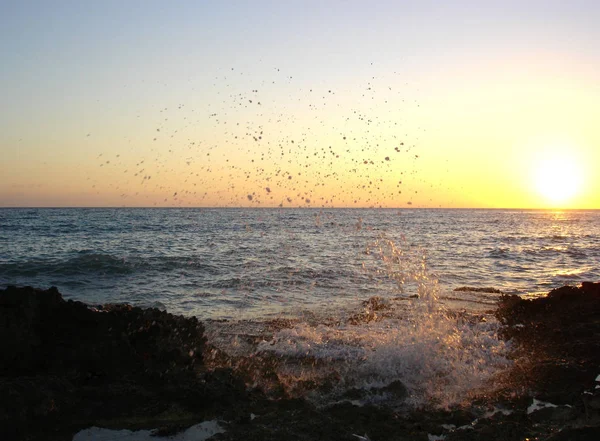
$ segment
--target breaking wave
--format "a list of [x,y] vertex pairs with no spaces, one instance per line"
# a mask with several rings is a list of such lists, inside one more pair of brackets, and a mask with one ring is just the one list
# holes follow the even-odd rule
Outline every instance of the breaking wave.
[[403,244],[399,246],[391,240],[382,237],[368,248],[368,253],[374,257],[373,266],[366,268],[379,276],[394,280],[397,285],[396,296],[371,298],[363,302],[360,310],[316,320],[304,319],[278,330],[258,343],[253,352],[237,362],[238,366],[253,367],[249,369],[256,386],[276,376],[278,386],[291,396],[307,396],[324,405],[346,400],[356,404],[383,404],[402,407],[432,405],[446,408],[462,402],[484,386],[489,393],[491,380],[510,365],[507,343],[497,338],[498,323],[492,317],[446,310],[439,301],[440,287],[436,277],[429,273],[424,255]]

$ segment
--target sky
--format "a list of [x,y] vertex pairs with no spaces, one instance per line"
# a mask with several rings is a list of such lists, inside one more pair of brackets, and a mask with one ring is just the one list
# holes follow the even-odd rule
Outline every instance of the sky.
[[594,1],[255,1],[219,2],[197,1],[25,1],[0,2],[0,98],[0,206],[184,206],[580,208],[600,209],[600,119],[600,2]]

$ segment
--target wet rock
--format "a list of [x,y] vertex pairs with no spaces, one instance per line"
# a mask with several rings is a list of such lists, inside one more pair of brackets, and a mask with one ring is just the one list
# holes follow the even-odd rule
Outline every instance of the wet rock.
[[600,283],[584,282],[580,287],[566,286],[550,291],[546,297],[542,297],[531,300],[524,300],[515,295],[503,295],[500,300],[496,315],[501,322],[510,325],[535,321],[541,324],[558,324],[563,323],[576,324],[577,314],[584,318],[588,318],[600,310]]
[[534,423],[555,431],[584,418],[597,420],[595,406],[595,380],[600,362],[600,284],[588,282],[578,287],[566,286],[551,291],[547,296],[531,300],[523,300],[516,296],[502,296],[496,316],[505,325],[501,332],[504,338],[513,340],[515,350],[513,355],[517,361],[512,374],[512,385],[534,393],[540,400],[552,403],[557,407],[548,407],[532,412],[529,416]]
[[562,405],[558,406],[544,407],[530,413],[529,418],[536,423],[553,422],[564,422],[572,420],[578,416],[578,412],[576,408],[570,405]]
[[591,391],[584,391],[582,395],[582,399],[586,413],[589,417],[592,413],[600,415],[600,389],[595,389]]
[[342,400],[347,400],[351,402],[368,402],[377,399],[377,401],[392,402],[397,403],[405,399],[408,395],[408,391],[405,385],[401,381],[397,380],[383,387],[361,388],[351,388],[345,391],[340,398]]
[[0,374],[0,432],[15,439],[32,437],[37,433],[49,433],[102,423],[138,428],[148,425],[154,427],[162,418],[170,421],[202,418],[202,414],[221,413],[238,400],[247,398],[244,384],[231,378],[231,372],[209,373],[204,369],[203,357],[206,341],[202,324],[195,319],[172,315],[157,309],[143,309],[125,305],[109,305],[93,308],[80,302],[65,301],[56,289],[40,290],[29,287],[0,290]]
[[128,305],[107,305],[101,309],[91,308],[81,302],[65,301],[56,289],[42,290],[10,287],[0,293],[0,331],[4,337],[0,342],[0,351],[8,355],[0,364],[0,374],[7,376],[46,374],[52,373],[70,377],[87,378],[126,376],[147,376],[162,377],[167,371],[171,373],[191,371],[202,366],[202,356],[205,344],[202,325],[194,318],[177,317],[160,310],[135,308]]
[[[600,283],[587,283],[579,287],[564,287],[551,291],[548,296],[531,300],[523,300],[515,296],[502,296],[496,315],[505,326],[502,331],[503,336],[514,341],[535,365],[535,381],[540,390],[550,395],[560,395],[564,401],[569,396],[570,401],[595,385],[595,379],[600,361],[600,341],[597,337],[600,328]],[[565,402],[556,404],[569,404]]]
[[546,441],[596,441],[600,439],[600,427],[596,426],[590,427],[568,427],[564,428],[557,433],[550,436]]
[[397,380],[380,389],[383,392],[388,393],[392,395],[398,399],[404,398],[408,395],[408,391],[405,385],[401,381]]
[[350,324],[356,325],[373,321],[379,320],[385,316],[381,312],[391,309],[391,304],[389,300],[378,296],[374,296],[362,302],[363,310],[359,313],[353,315],[346,321]]
[[599,296],[600,294],[600,282],[582,282],[582,283],[579,289],[583,292],[593,295]]
[[362,302],[362,306],[369,310],[374,311],[378,311],[382,310],[389,309],[390,305],[390,300],[386,299],[379,296],[374,296]]
[[503,292],[502,291],[496,288],[490,287],[476,287],[462,286],[464,287],[459,287],[454,289],[453,291],[458,292],[472,292],[489,293],[493,293],[500,294]]
[[[447,440],[584,440],[599,439],[600,407],[596,386],[600,363],[600,284],[584,284],[578,288],[568,287],[553,291],[546,297],[527,302],[515,296],[502,296],[497,315],[503,325],[502,336],[513,341],[515,368],[504,376],[507,384],[498,397],[485,393],[451,410],[430,407],[418,409],[403,408],[408,393],[400,378],[381,388],[350,389],[334,404],[319,407],[305,398],[311,394],[336,391],[344,380],[339,374],[297,383],[297,394],[272,392],[282,385],[274,367],[281,365],[292,366],[301,373],[303,364],[320,362],[310,358],[284,358],[258,353],[232,360],[207,345],[202,324],[192,318],[177,317],[158,310],[136,308],[126,305],[89,306],[79,302],[65,301],[55,289],[9,288],[0,293],[0,349],[5,356],[0,359],[0,429],[3,439],[70,439],[78,429],[95,425],[123,429],[160,428],[161,434],[173,434],[204,419],[226,420],[227,431],[213,437],[222,440],[272,440],[287,439],[356,440],[358,435],[378,441],[428,439],[428,434],[443,434]],[[373,319],[386,311],[386,304],[373,297],[364,304],[366,314],[360,320]],[[557,405],[527,413],[533,394],[537,399]],[[270,394],[246,388],[248,384],[256,385],[259,378],[272,389]]]

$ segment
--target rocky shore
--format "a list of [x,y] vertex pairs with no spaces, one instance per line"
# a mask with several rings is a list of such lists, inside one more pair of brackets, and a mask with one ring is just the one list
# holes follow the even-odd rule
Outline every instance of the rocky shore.
[[[476,397],[467,405],[445,410],[429,408],[402,411],[371,405],[359,406],[347,401],[319,408],[308,400],[270,394],[251,385],[247,370],[215,367],[214,359],[221,355],[206,342],[203,325],[193,317],[176,316],[156,309],[143,309],[126,305],[93,306],[64,299],[56,289],[41,290],[28,287],[10,287],[0,291],[0,430],[3,440],[71,440],[79,430],[93,426],[121,429],[158,429],[157,435],[169,435],[206,420],[219,419],[226,431],[211,438],[222,440],[433,440],[600,440],[600,284],[585,283],[580,287],[564,287],[550,292],[546,297],[527,301],[515,296],[502,296],[495,315],[502,324],[501,338],[513,341],[513,367],[498,379],[492,392]],[[394,389],[402,392],[402,384],[398,384]]]
[[56,289],[43,290],[10,287],[0,293],[0,351],[3,355],[0,364],[0,432],[12,439],[71,439],[74,432],[84,427],[93,426],[139,428],[190,425],[200,420],[218,417],[229,420],[238,417],[230,411],[250,404],[252,399],[243,382],[227,370],[205,371],[203,360],[206,342],[202,324],[195,319],[172,315],[156,309],[142,309],[124,305],[90,306],[79,302],[65,301]]

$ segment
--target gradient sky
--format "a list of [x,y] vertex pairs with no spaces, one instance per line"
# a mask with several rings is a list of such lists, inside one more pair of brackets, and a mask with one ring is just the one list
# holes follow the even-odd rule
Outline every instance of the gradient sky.
[[[0,206],[389,206],[393,207],[600,208],[600,50],[600,2],[594,1],[370,1],[171,2],[137,1],[26,1],[0,3],[0,95],[3,101],[0,110]],[[550,181],[580,182],[570,198],[552,202],[552,190],[545,187],[543,175],[554,175]],[[543,165],[549,158],[565,166],[559,172]]]

